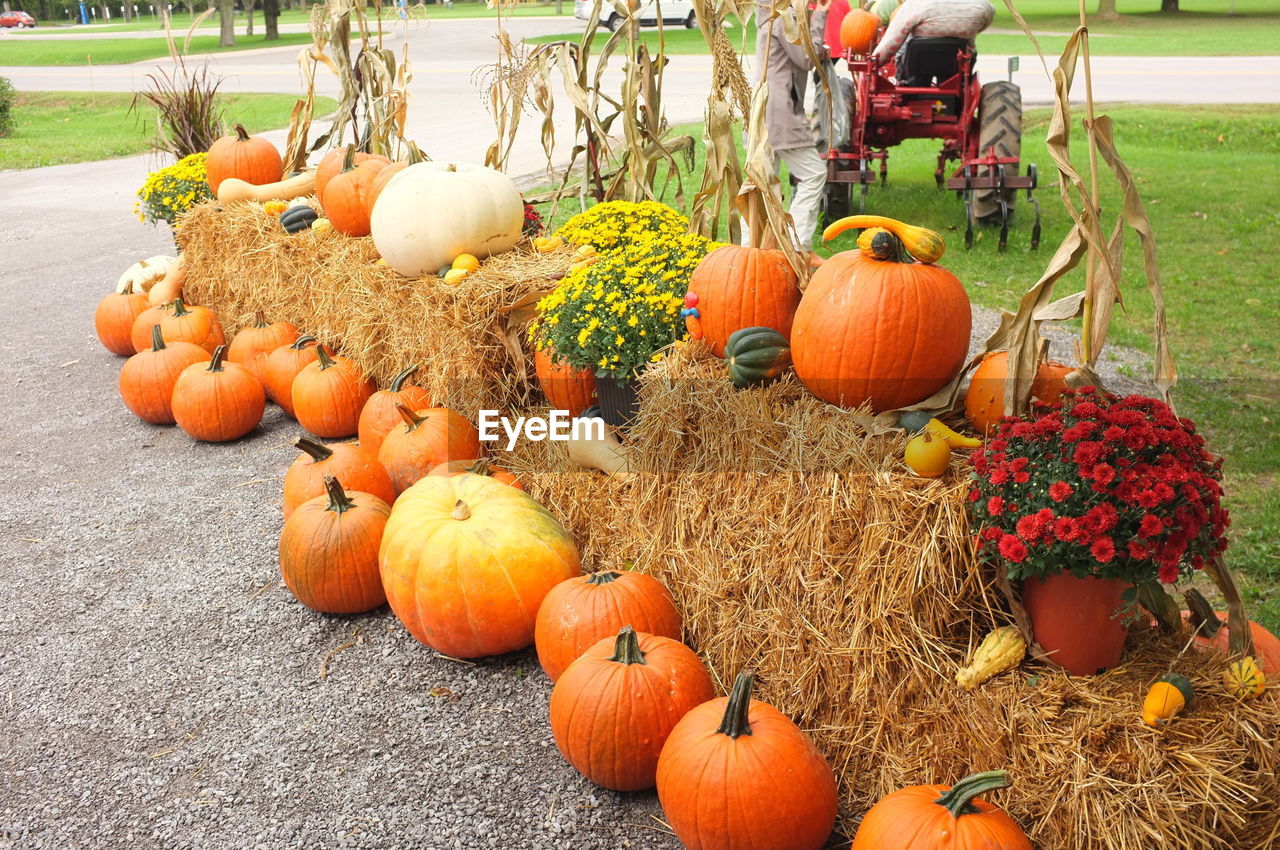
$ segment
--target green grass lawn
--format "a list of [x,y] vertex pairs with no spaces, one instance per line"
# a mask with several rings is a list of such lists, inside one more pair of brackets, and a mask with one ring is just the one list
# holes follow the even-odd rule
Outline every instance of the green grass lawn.
[[[96,65],[129,63],[168,56],[167,40],[160,38],[48,39],[6,39],[0,45],[0,66],[87,65],[90,59]],[[191,40],[188,54],[215,53],[306,44],[312,43],[308,33],[281,33],[279,39],[268,42],[262,34],[249,37],[237,35],[236,46],[225,48],[218,47],[219,37],[215,35],[196,35]],[[180,48],[182,41],[180,34],[177,39]]]
[[[1272,176],[1280,170],[1280,106],[1177,107],[1119,107],[1106,110],[1115,119],[1118,149],[1137,177],[1157,236],[1170,343],[1181,377],[1173,399],[1180,413],[1196,420],[1213,450],[1226,458],[1226,492],[1234,520],[1229,561],[1246,589],[1254,618],[1280,629],[1280,438],[1280,388],[1274,365],[1280,357],[1280,291],[1275,284],[1275,235],[1280,229],[1280,212],[1274,202]],[[1023,160],[1040,164],[1044,237],[1040,251],[1029,250],[1029,219],[1023,198],[1005,254],[997,252],[993,232],[980,230],[972,251],[963,249],[963,206],[952,193],[938,192],[932,178],[938,143],[922,140],[891,149],[888,185],[870,189],[868,211],[926,226],[944,234],[950,247],[942,262],[965,283],[976,305],[1013,310],[1021,294],[1036,281],[1067,228],[1068,218],[1058,196],[1055,173],[1043,144],[1049,113],[1039,110],[1027,114]],[[1127,240],[1123,309],[1117,309],[1110,342],[1151,353],[1152,315],[1136,237]],[[1066,295],[1083,287],[1083,273],[1078,271],[1058,283],[1056,294]],[[701,142],[697,169],[685,179],[688,198],[701,180]],[[1072,143],[1077,168],[1088,167],[1079,133]],[[832,244],[837,251],[852,248],[852,233]],[[677,128],[701,140],[701,126]],[[1072,362],[1073,352],[1061,351],[1056,356]],[[1104,195],[1104,210],[1117,209]]]
[[[1111,21],[1090,17],[1091,51],[1096,55],[1267,55],[1275,53],[1280,42],[1280,8],[1271,0],[1235,0],[1235,15],[1231,15],[1232,0],[1182,0],[1179,13],[1159,13],[1159,0],[1117,0],[1120,18]],[[1078,22],[1075,4],[1064,0],[1017,0],[1017,7],[1037,36],[1046,53],[1059,53]],[[1035,50],[1025,35],[1018,33],[985,32],[977,40],[979,53],[1030,55]],[[706,47],[698,31],[667,30],[667,49],[669,54],[706,53]],[[1000,0],[995,0],[997,14],[992,30],[1018,30],[1018,26]],[[581,27],[573,27],[563,35],[527,39],[532,43],[580,37]],[[652,50],[656,45],[656,29],[645,29],[645,38]],[[754,52],[754,28],[745,42],[747,52]],[[1089,0],[1088,7],[1096,10],[1097,0]],[[608,38],[608,32],[601,32],[597,38]],[[745,43],[735,36],[735,44]]]
[[[145,152],[155,131],[151,110],[128,114],[132,95],[127,93],[19,92],[13,111],[16,125],[12,134],[0,140],[0,169],[20,169],[125,156]],[[243,123],[251,133],[287,126],[295,97],[283,94],[228,94],[219,99],[227,123]],[[316,97],[316,115],[328,114],[337,107],[332,98]]]

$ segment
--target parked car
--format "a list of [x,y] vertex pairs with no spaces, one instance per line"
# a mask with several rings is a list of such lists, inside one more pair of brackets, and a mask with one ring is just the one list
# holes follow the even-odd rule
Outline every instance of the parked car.
[[[663,24],[669,26],[682,24],[690,30],[698,25],[691,0],[648,0],[638,13],[639,25],[644,26],[657,26],[660,9]],[[585,21],[589,20],[597,2],[601,2],[600,20],[612,31],[618,30],[625,22],[626,18],[615,11],[610,0],[575,0],[574,18]]]
[[0,12],[0,27],[15,27],[20,29],[24,28],[35,27],[37,24],[36,20],[29,14],[23,11],[12,11],[10,12]]

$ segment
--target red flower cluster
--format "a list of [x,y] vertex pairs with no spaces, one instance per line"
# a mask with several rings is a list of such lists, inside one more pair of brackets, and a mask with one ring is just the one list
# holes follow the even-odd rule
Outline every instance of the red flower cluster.
[[542,233],[544,227],[540,213],[537,210],[532,204],[526,202],[524,205],[524,218],[521,232],[530,237],[536,236]]
[[1171,584],[1185,571],[1202,568],[1205,560],[1225,550],[1229,516],[1221,504],[1221,460],[1208,453],[1191,420],[1179,419],[1164,402],[1137,396],[1119,398],[1085,388],[1052,405],[1037,403],[1028,419],[1007,417],[972,459],[975,484],[969,496],[980,549],[1006,562],[1012,579],[1064,570],[1139,583],[1155,578]]

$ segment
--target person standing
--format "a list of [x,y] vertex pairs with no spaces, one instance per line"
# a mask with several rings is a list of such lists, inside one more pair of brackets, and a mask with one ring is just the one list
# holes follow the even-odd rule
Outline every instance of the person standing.
[[[811,249],[818,222],[819,206],[827,175],[826,163],[818,153],[810,123],[804,108],[808,79],[814,68],[805,46],[788,42],[784,33],[784,18],[789,16],[794,23],[797,14],[793,8],[786,8],[776,20],[770,22],[771,8],[769,2],[758,2],[756,6],[757,41],[755,57],[757,73],[766,77],[768,94],[765,116],[767,137],[775,152],[775,169],[780,171],[782,161],[786,163],[792,177],[799,181],[794,190],[789,210],[794,223],[798,249],[808,254],[812,266],[822,261]],[[808,35],[815,55],[821,57],[826,54],[825,31],[830,0],[817,0],[811,15]]]

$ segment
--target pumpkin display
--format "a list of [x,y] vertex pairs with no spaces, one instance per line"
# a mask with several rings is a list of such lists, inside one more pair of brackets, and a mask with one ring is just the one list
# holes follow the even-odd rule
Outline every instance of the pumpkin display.
[[324,476],[325,494],[303,502],[283,526],[278,548],[280,568],[285,584],[298,600],[311,609],[332,614],[362,613],[381,606],[386,601],[378,565],[378,550],[390,510],[385,501],[371,494],[355,490],[346,492],[335,476]]
[[775,380],[790,367],[792,361],[790,346],[783,334],[769,327],[748,327],[737,330],[730,335],[724,350],[729,376],[734,386],[741,388],[767,385]]
[[245,366],[265,387],[266,377],[266,360],[270,353],[280,347],[290,345],[299,338],[299,332],[295,325],[283,320],[268,324],[263,310],[257,310],[252,324],[242,329],[231,341],[227,354],[227,360]]
[[1224,688],[1229,695],[1241,699],[1252,699],[1264,693],[1266,688],[1266,677],[1252,656],[1247,656],[1231,663],[1223,673]]
[[540,664],[552,682],[556,682],[567,668],[589,648],[601,640],[616,634],[623,625],[631,625],[644,633],[680,640],[682,636],[682,617],[669,590],[657,579],[647,574],[632,571],[622,572],[608,570],[571,578],[559,584],[548,593],[537,613],[535,632],[535,643]]
[[[321,199],[329,182],[345,169],[347,152],[354,149],[349,145],[332,149],[322,158],[315,171],[315,194]],[[367,162],[378,162],[385,166],[391,163],[386,156],[355,151],[352,157],[353,165],[358,166]]]
[[1159,678],[1150,688],[1144,700],[1142,710],[1142,722],[1147,726],[1155,728],[1167,723],[1192,703],[1194,691],[1190,682],[1183,674],[1169,673]]
[[[1196,631],[1194,642],[1198,647],[1216,650],[1226,655],[1231,655],[1229,613],[1224,611],[1216,612],[1197,588],[1189,588],[1183,593],[1189,607],[1182,614],[1183,619]],[[1273,633],[1257,622],[1249,621],[1249,627],[1252,639],[1254,656],[1258,665],[1265,674],[1271,676],[1280,676],[1280,641]]]
[[204,306],[186,305],[180,298],[174,301],[172,311],[164,315],[159,322],[162,335],[167,342],[180,341],[191,342],[203,348],[211,354],[226,342],[223,327],[213,312]]
[[159,304],[154,304],[137,315],[130,330],[130,340],[136,352],[140,352],[152,346],[152,328],[173,312],[176,301]]
[[414,411],[400,403],[396,409],[404,421],[387,434],[378,452],[378,459],[389,475],[397,494],[405,492],[410,486],[427,475],[435,466],[455,460],[462,460],[482,457],[486,453],[476,429],[466,418],[447,408],[438,407]]
[[705,340],[717,357],[724,357],[726,344],[733,332],[750,327],[770,328],[789,339],[796,309],[801,299],[797,278],[783,252],[735,245],[724,245],[710,252],[699,262],[690,279],[689,292],[693,294]]
[[293,444],[302,452],[285,473],[283,485],[283,511],[286,522],[301,504],[325,493],[324,479],[330,475],[345,483],[348,488],[373,495],[389,505],[395,501],[396,493],[385,470],[368,447],[358,443],[337,443],[326,445],[303,435]]
[[294,379],[303,368],[318,359],[318,344],[313,336],[304,334],[296,339],[292,344],[280,346],[268,355],[264,363],[264,387],[268,397],[282,408],[290,417],[294,417],[294,408],[292,400],[292,387]]
[[850,10],[842,19],[839,29],[839,38],[842,45],[856,54],[863,55],[869,53],[875,42],[875,36],[882,24],[880,17],[872,12],[858,8]]
[[162,339],[158,324],[152,326],[152,344],[131,357],[124,364],[119,377],[119,390],[126,407],[141,419],[152,424],[171,424],[175,422],[172,405],[175,384],[179,376],[187,367],[210,360],[208,352],[192,343],[180,341],[168,344]]
[[317,211],[308,204],[300,204],[290,208],[281,214],[280,221],[282,227],[286,233],[294,234],[310,228],[319,217]]
[[147,295],[139,291],[135,291],[132,283],[128,283],[124,291],[110,293],[100,300],[94,312],[94,327],[100,342],[112,353],[123,356],[128,356],[138,353],[131,336],[135,319],[150,307]]
[[711,700],[689,711],[670,733],[660,755],[657,772],[657,792],[668,823],[689,850],[816,850],[823,847],[834,825],[837,809],[836,780],[826,760],[800,728],[774,707],[750,698],[754,677],[749,673],[740,673],[728,697]]
[[1002,809],[978,797],[982,794],[1011,785],[1008,771],[998,770],[973,774],[952,785],[922,785],[903,788],[886,795],[869,810],[861,821],[849,850],[1007,850],[1032,850],[1032,844],[1018,824]]
[[486,458],[476,458],[474,459],[454,460],[439,464],[432,468],[428,474],[439,476],[454,476],[468,473],[490,477],[499,482],[523,491],[525,488],[522,482],[512,473],[500,467],[494,465]]
[[406,277],[419,277],[449,264],[463,252],[481,258],[512,249],[521,236],[524,220],[524,202],[514,182],[507,175],[480,165],[439,161],[411,164],[384,187],[372,209],[371,229],[375,247],[392,268]]
[[[1004,395],[1008,363],[1008,351],[999,351],[986,354],[972,376],[965,397],[965,415],[974,429],[980,434],[985,435],[997,425],[1004,414]],[[1073,369],[1065,364],[1044,360],[1038,366],[1032,383],[1030,396],[1046,403],[1055,403],[1060,401],[1067,386],[1065,378]]]
[[364,405],[376,389],[375,385],[349,358],[333,355],[321,344],[316,349],[316,360],[302,367],[293,381],[291,392],[293,414],[301,426],[316,436],[331,438],[348,437],[357,433],[360,414]]
[[189,365],[178,377],[174,385],[172,407],[175,423],[186,433],[195,439],[208,442],[225,442],[238,439],[252,431],[261,420],[265,406],[265,393],[258,379],[244,366],[224,360],[227,347],[223,345],[216,348],[209,362]]
[[284,180],[258,184],[234,178],[224,179],[215,194],[220,205],[239,201],[255,202],[264,204],[273,201],[288,201],[315,193],[316,186],[315,173],[307,171]]
[[358,423],[358,437],[361,443],[376,455],[387,433],[404,421],[397,408],[398,403],[412,410],[430,408],[433,403],[427,391],[419,386],[407,383],[419,366],[414,363],[396,375],[387,389],[374,392],[362,408]]
[[535,368],[540,387],[553,409],[568,410],[571,417],[578,417],[589,407],[596,403],[596,389],[594,373],[588,369],[577,368],[565,361],[556,362],[549,348],[535,350]]
[[186,274],[185,258],[181,255],[168,265],[165,275],[154,283],[147,293],[149,303],[153,306],[172,302],[182,297]]
[[205,166],[210,189],[216,196],[223,179],[234,178],[254,185],[274,183],[281,180],[283,173],[283,163],[278,151],[270,141],[260,136],[250,136],[242,124],[235,124],[233,135],[223,136],[212,144],[207,154]]
[[1026,657],[1026,642],[1017,626],[1004,626],[995,629],[988,633],[975,651],[969,665],[957,671],[956,680],[965,690],[972,690],[986,681],[999,674],[1015,668]]
[[387,164],[384,158],[368,158],[357,165],[354,161],[354,148],[349,146],[345,152],[342,170],[331,178],[318,197],[334,230],[346,235],[356,237],[369,235],[369,219],[370,207],[368,199],[372,184],[379,171]]
[[919,477],[932,478],[941,477],[949,468],[951,449],[946,440],[930,431],[926,430],[908,441],[904,453],[904,461]]
[[896,237],[886,233],[891,246],[842,252],[828,259],[814,274],[799,304],[791,336],[792,354],[796,374],[811,392],[824,401],[851,409],[868,404],[875,413],[905,407],[924,400],[951,381],[964,364],[971,328],[971,306],[963,285],[941,266],[911,261]]
[[408,489],[396,501],[384,532],[379,557],[383,585],[391,608],[415,638],[443,654],[460,658],[473,658],[519,650],[533,643],[535,613],[549,589],[580,571],[577,549],[565,529],[547,510],[523,492],[483,476],[466,474],[457,476],[427,476]]
[[636,632],[630,625],[623,627],[615,638],[607,637],[590,646],[558,679],[550,699],[550,724],[557,747],[568,762],[592,782],[615,791],[634,791],[654,787],[661,748],[677,723],[688,711],[714,698],[711,679],[697,654],[676,639]]

